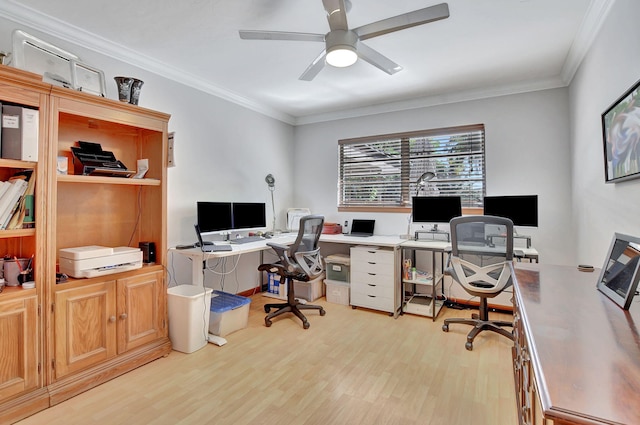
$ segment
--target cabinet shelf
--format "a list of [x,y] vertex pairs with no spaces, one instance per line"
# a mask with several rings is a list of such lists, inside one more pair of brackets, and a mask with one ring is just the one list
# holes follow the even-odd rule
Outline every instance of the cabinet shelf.
[[5,230],[0,230],[0,239],[20,237],[31,236],[35,236],[36,232],[36,228],[25,228],[27,229]]
[[96,184],[111,184],[139,186],[160,186],[162,181],[155,179],[137,179],[116,177],[96,176],[72,175],[57,175],[57,182],[73,183]]
[[423,294],[413,294],[405,303],[404,308],[404,312],[414,314],[435,318],[438,314],[444,304],[444,300],[435,299],[435,304],[433,299],[431,296]]
[[28,289],[24,289],[20,286],[5,286],[0,294],[4,301],[4,299],[11,297],[14,295],[18,296],[19,298],[23,298],[36,295],[36,289],[34,288]]
[[8,159],[0,159],[0,167],[5,168],[31,169],[35,169],[37,162]]

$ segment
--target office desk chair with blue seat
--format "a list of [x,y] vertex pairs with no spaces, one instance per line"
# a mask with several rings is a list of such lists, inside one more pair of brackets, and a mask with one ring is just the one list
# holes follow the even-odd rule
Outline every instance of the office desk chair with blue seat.
[[[475,337],[482,331],[486,330],[496,332],[513,340],[513,333],[502,328],[513,327],[513,323],[508,321],[489,320],[488,313],[488,299],[496,296],[512,284],[509,263],[513,261],[513,224],[510,219],[492,216],[464,216],[454,218],[450,222],[452,249],[450,257],[450,264],[446,271],[456,281],[471,295],[480,297],[479,314],[473,314],[471,318],[446,318],[442,327],[443,331],[448,332],[450,324],[466,324],[474,327],[467,336],[466,350],[472,350]],[[504,230],[503,244],[493,243],[493,239],[487,238],[484,233],[488,226],[494,227],[499,226],[500,231]]]
[[[324,270],[320,249],[318,243],[323,229],[324,217],[317,215],[307,215],[300,219],[299,231],[295,242],[291,245],[284,245],[271,242],[267,244],[275,251],[279,259],[278,263],[260,265],[258,270],[276,273],[281,277],[281,284],[287,284],[287,302],[283,303],[267,304],[264,307],[266,313],[265,322],[267,328],[271,326],[273,318],[287,312],[292,313],[302,320],[304,330],[308,329],[310,325],[307,319],[300,310],[307,310],[311,309],[318,310],[323,317],[326,313],[322,306],[301,303],[295,298],[294,289],[294,280],[307,282],[321,275]],[[278,309],[270,314],[270,312],[272,308]]]

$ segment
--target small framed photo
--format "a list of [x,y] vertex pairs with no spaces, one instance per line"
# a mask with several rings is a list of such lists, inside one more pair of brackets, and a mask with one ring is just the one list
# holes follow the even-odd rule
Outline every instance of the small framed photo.
[[106,85],[103,71],[92,67],[76,60],[71,60],[72,83],[74,88],[77,90],[103,97],[106,97]]
[[640,177],[640,147],[637,143],[636,137],[640,132],[640,81],[638,81],[609,107],[602,115],[602,123],[605,169],[605,183],[613,183]]
[[597,289],[603,293],[622,308],[628,310],[635,295],[640,275],[639,271],[640,265],[640,238],[618,233],[615,233],[608,251],[606,259],[597,282]]

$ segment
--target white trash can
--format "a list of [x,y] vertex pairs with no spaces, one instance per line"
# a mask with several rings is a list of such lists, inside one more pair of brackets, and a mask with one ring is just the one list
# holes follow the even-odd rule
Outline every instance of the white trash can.
[[167,292],[168,298],[169,336],[174,350],[186,353],[191,353],[207,345],[208,339],[209,317],[212,289],[186,284],[169,288]]

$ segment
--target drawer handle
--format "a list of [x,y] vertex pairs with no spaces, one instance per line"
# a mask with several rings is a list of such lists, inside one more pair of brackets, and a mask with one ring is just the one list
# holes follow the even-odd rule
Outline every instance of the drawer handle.
[[371,254],[376,254],[376,251],[366,251]]
[[374,265],[378,263],[375,262],[368,262],[368,264]]
[[376,298],[376,296],[372,295],[368,295],[368,297],[372,298]]
[[366,284],[371,287],[375,287],[378,285],[372,284]]
[[378,274],[374,273],[370,273],[369,271],[368,275],[372,276],[376,276]]

